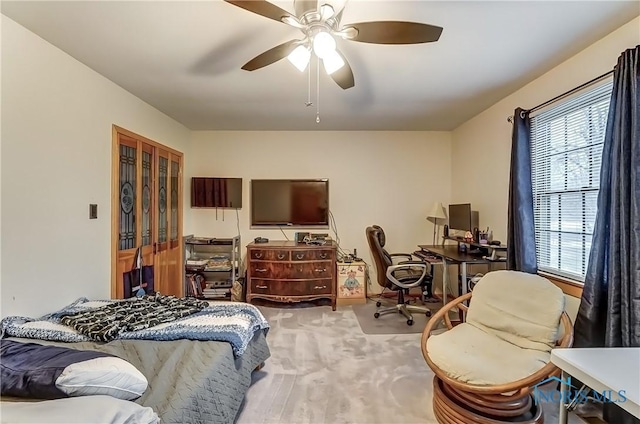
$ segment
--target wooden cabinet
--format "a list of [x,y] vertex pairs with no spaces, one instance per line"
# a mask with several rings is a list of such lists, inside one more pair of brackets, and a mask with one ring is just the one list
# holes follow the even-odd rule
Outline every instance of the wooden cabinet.
[[366,263],[361,261],[345,263],[341,262],[337,263],[337,304],[341,305],[366,304],[366,271],[367,273]]
[[255,297],[280,302],[296,302],[326,298],[331,299],[332,309],[336,310],[336,245],[330,241],[326,245],[316,246],[287,241],[274,241],[266,243],[252,243],[247,246],[247,302],[251,302]]

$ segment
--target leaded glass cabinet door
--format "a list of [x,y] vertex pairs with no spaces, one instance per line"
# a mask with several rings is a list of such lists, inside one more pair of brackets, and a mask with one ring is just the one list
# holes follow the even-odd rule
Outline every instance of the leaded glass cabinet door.
[[163,287],[169,278],[168,270],[169,262],[168,252],[169,216],[169,152],[159,149],[157,157],[157,175],[156,194],[157,198],[156,207],[156,253],[157,265],[155,270],[157,278],[160,283],[156,289],[163,294],[167,294],[167,287]]
[[115,178],[112,202],[112,222],[115,229],[116,248],[115,257],[115,275],[112,275],[112,297],[120,298],[124,297],[123,273],[132,268],[136,250],[139,245],[142,232],[139,205],[141,198],[141,156],[138,140],[123,134],[118,134],[117,139],[115,163],[117,161],[117,172],[114,167]]
[[181,240],[182,228],[182,200],[182,157],[171,153],[169,163],[169,192],[168,204],[169,208],[168,257],[168,278],[167,282],[169,291],[174,293],[182,291],[184,286],[181,284],[184,267],[182,252],[183,244]]
[[[155,199],[155,195],[154,184],[156,172],[154,164],[154,158],[156,149],[154,146],[141,142],[139,144],[142,152],[141,157],[140,199],[137,210],[139,211],[140,231],[139,244],[141,247],[143,265],[155,265],[156,260],[155,258],[154,245],[155,241],[153,232],[155,211],[154,207]],[[156,290],[154,283],[154,289]]]
[[156,289],[164,294],[175,294],[183,292],[182,275],[183,268],[181,234],[181,223],[182,217],[180,213],[182,192],[181,165],[182,161],[181,157],[165,150],[158,149],[157,190],[156,226],[157,230],[156,274],[159,282]]
[[183,296],[182,271],[182,219],[181,212],[182,180],[181,176],[182,154],[159,144],[114,126],[113,176],[112,185],[112,259],[111,294],[113,298],[121,298],[125,296],[123,273],[132,269],[134,258],[137,248],[141,248],[143,264],[154,266],[154,290],[164,294]]

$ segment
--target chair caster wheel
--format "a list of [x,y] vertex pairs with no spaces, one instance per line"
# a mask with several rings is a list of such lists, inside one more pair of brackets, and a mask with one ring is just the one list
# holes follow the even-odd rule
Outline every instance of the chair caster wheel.
[[375,314],[374,312],[374,318],[376,318],[376,319],[380,317],[380,315],[377,311]]
[[431,317],[432,314],[431,311],[427,311],[426,313],[425,311],[425,315],[428,317]]
[[414,320],[410,319],[408,320],[407,321],[407,325],[411,326],[413,325],[413,321]]
[[377,301],[376,303],[376,307],[380,307],[381,306],[381,302]]

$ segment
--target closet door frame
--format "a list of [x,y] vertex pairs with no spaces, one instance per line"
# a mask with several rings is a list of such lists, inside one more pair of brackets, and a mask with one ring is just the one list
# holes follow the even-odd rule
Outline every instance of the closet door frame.
[[[151,169],[151,202],[150,207],[151,243],[143,247],[142,252],[145,265],[154,264],[154,289],[164,294],[176,295],[180,297],[184,296],[184,266],[182,258],[184,257],[183,228],[183,153],[113,124],[112,129],[111,215],[111,259],[110,288],[111,298],[118,299],[124,297],[124,288],[122,282],[122,273],[131,267],[137,246],[142,245],[142,183],[142,151],[152,151]],[[135,242],[133,248],[120,249],[120,212],[121,208],[120,177],[120,139],[125,140],[124,145],[135,146],[136,153],[135,226]],[[172,197],[176,195],[167,189],[166,206],[166,240],[164,249],[160,249],[158,229],[159,209],[159,153],[168,158],[170,171],[174,161],[178,164],[177,201],[177,209],[172,211]],[[177,234],[173,231],[172,222],[177,224]],[[177,222],[171,216],[177,212]],[[167,246],[171,251],[170,258],[167,252]],[[167,181],[171,184],[171,174]]]

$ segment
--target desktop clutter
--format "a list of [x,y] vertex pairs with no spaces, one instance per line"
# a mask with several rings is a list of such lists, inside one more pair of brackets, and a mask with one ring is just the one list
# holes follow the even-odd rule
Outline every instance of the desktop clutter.
[[303,243],[309,245],[324,245],[331,241],[330,234],[324,233],[295,232],[295,239],[296,243]]
[[[303,243],[309,245],[324,245],[330,242],[331,238],[329,234],[323,233],[316,234],[307,232],[302,233],[298,231],[295,235],[295,239],[296,243]],[[268,243],[270,239],[263,237],[254,237],[254,243],[259,244],[264,243]]]
[[501,241],[497,240],[493,240],[493,232],[487,227],[486,231],[481,231],[476,227],[471,231],[466,231],[463,236],[452,236],[449,227],[445,224],[444,231],[444,240],[458,241],[458,250],[463,253],[480,256],[484,259],[495,261],[502,261],[507,260],[505,256],[498,253],[506,252],[506,246],[502,245]]

